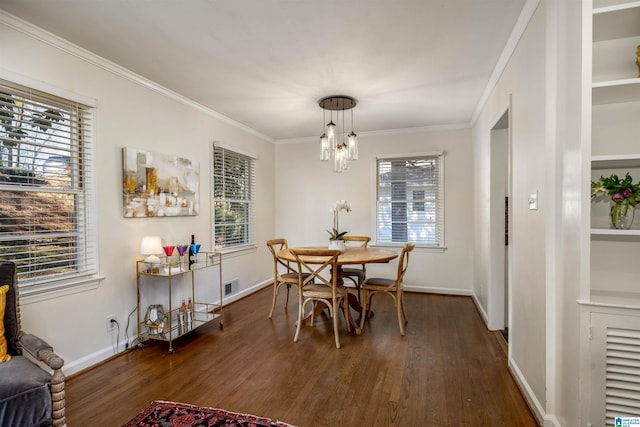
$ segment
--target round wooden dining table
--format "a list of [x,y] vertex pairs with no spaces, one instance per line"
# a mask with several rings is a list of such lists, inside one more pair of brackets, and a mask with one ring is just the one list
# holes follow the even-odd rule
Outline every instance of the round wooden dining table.
[[[388,262],[398,257],[398,253],[392,251],[375,248],[348,247],[339,255],[337,262],[338,266],[353,264],[384,263]],[[286,249],[282,249],[277,254],[278,257],[288,261],[295,262],[295,257]],[[314,263],[313,257],[304,257],[305,262]],[[326,247],[302,247],[306,249],[326,249]],[[325,262],[318,258],[317,263]]]
[[[339,256],[337,260],[338,267],[337,272],[332,272],[332,274],[337,274],[337,280],[339,284],[342,284],[341,266],[345,265],[377,263],[386,263],[398,257],[398,253],[393,251],[376,248],[346,247]],[[348,293],[348,298],[349,306],[362,315],[362,308],[356,296],[352,293]],[[276,253],[280,259],[296,263],[296,259],[288,249],[282,249]],[[322,264],[326,258],[320,257],[307,256],[303,256],[304,261],[311,264]],[[360,335],[361,331],[359,327],[359,321],[357,324],[350,315],[349,322],[355,334]],[[326,247],[319,247],[301,247],[307,249],[326,249]]]

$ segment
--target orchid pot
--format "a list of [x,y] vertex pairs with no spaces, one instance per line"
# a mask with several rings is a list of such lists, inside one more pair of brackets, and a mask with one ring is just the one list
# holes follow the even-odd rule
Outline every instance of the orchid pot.
[[344,251],[345,249],[345,241],[341,239],[337,240],[329,240],[329,244],[328,249]]

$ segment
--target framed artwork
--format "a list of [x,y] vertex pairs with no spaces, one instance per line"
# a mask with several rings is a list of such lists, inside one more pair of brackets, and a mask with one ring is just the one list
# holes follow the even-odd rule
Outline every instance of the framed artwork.
[[199,162],[180,157],[125,147],[123,151],[123,204],[125,217],[195,216],[199,213]]

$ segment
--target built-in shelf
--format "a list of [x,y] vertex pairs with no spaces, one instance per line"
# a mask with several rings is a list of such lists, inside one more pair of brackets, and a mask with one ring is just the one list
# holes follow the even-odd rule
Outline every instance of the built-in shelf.
[[592,156],[591,165],[592,169],[606,169],[629,168],[640,168],[640,154],[626,154],[624,155],[600,155]]
[[610,236],[640,236],[640,229],[630,229],[624,230],[604,228],[591,228],[591,235]]
[[592,8],[591,11],[601,9],[605,9],[609,7],[618,7],[621,5],[632,3],[636,3],[640,0],[593,0]]
[[[581,2],[585,10],[583,25],[584,45],[583,70],[591,75],[591,100],[586,92],[584,102],[591,102],[591,114],[585,118],[584,144],[591,152],[591,179],[616,174],[622,178],[628,172],[636,182],[640,168],[640,146],[637,141],[640,128],[640,81],[637,63],[637,50],[640,43],[640,0],[594,0]],[[578,301],[587,315],[581,327],[588,328],[588,340],[583,341],[585,351],[584,366],[589,368],[582,389],[591,390],[591,398],[586,400],[585,412],[582,417],[591,425],[612,425],[611,413],[616,413],[611,400],[606,397],[607,384],[616,380],[615,374],[607,370],[606,356],[609,345],[606,332],[609,327],[638,330],[640,323],[640,288],[638,284],[636,266],[640,257],[640,219],[636,217],[632,229],[622,230],[612,228],[610,213],[610,197],[594,198],[589,205],[590,216],[589,263]]]
[[593,41],[595,42],[632,37],[640,35],[640,1],[636,1],[627,3],[593,9]]
[[640,78],[631,78],[622,80],[606,81],[593,83],[592,90],[592,99],[593,105],[599,105],[630,102],[637,102],[640,98]]
[[596,295],[592,295],[590,299],[578,299],[577,303],[584,306],[588,306],[593,308],[614,309],[634,310],[639,312],[640,315],[640,300],[637,305],[635,299],[627,299],[623,301],[612,301],[608,299],[600,297]]

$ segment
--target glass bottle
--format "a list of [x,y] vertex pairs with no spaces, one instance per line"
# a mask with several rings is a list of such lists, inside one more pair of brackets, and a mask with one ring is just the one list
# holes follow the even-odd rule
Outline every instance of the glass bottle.
[[187,330],[191,330],[193,326],[193,305],[191,297],[190,299],[189,297],[186,309],[186,328]]
[[195,243],[194,235],[192,233],[191,238],[191,244],[190,244],[188,249],[189,251],[189,256],[188,260],[189,264],[189,269],[191,270],[193,265],[195,262],[195,255],[192,248],[194,247]]
[[179,309],[178,326],[179,334],[182,334],[186,332],[186,327],[185,329],[186,323],[185,324],[186,308],[186,304],[184,298],[181,303],[181,305]]

